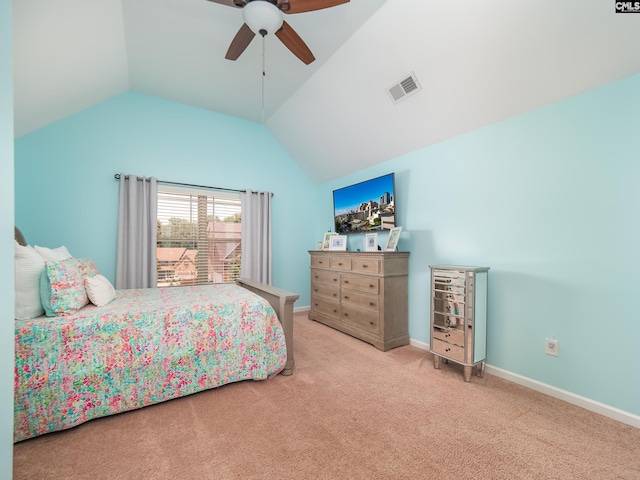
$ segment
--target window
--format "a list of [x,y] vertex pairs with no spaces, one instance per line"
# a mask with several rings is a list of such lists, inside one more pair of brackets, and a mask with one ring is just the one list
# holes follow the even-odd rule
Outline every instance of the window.
[[157,238],[157,266],[159,287],[168,286],[193,285],[212,283],[232,283],[239,277],[241,257],[241,205],[239,193],[218,192],[212,190],[181,188],[158,185]]

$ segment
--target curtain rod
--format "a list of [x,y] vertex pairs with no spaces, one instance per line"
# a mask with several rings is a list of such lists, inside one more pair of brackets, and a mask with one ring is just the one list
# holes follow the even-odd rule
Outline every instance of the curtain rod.
[[[157,180],[158,183],[162,183],[164,184],[181,186],[210,189],[225,191],[229,191],[241,193],[246,193],[246,190],[231,189],[227,188],[200,185],[184,183],[167,181]],[[114,178],[118,180],[121,178],[121,174],[115,174]],[[138,176],[138,180],[142,180],[144,179]],[[261,193],[259,192],[251,191],[255,194]],[[275,195],[271,192],[270,195],[272,197]]]

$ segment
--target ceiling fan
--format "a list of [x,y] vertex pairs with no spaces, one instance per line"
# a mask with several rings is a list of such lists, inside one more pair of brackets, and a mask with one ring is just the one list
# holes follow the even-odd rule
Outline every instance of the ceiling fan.
[[283,13],[290,14],[308,12],[332,7],[346,3],[351,0],[208,0],[215,3],[243,9],[244,23],[232,41],[225,56],[226,59],[235,60],[243,53],[257,33],[263,36],[273,32],[283,44],[297,57],[307,65],[314,61],[315,57],[302,39],[295,31],[283,18]]

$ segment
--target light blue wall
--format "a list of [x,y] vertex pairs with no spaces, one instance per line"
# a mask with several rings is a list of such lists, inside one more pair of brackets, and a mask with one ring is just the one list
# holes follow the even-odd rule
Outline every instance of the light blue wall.
[[14,284],[13,235],[14,213],[13,158],[14,154],[13,139],[13,97],[12,4],[10,0],[0,0],[0,169],[1,173],[0,178],[0,265],[2,265],[2,274],[0,284],[0,478],[10,479],[12,475],[13,441],[13,399],[14,331],[13,327],[14,309]]
[[[111,279],[114,271],[117,184],[112,175],[120,171],[191,183],[275,191],[275,284],[302,295],[296,306],[309,305],[308,251],[332,224],[332,189],[393,171],[396,175],[398,220],[404,228],[399,247],[410,252],[410,336],[418,341],[429,342],[428,266],[439,262],[490,266],[488,360],[491,365],[640,416],[640,380],[634,355],[640,335],[640,327],[631,301],[637,282],[633,276],[640,264],[637,248],[640,230],[636,220],[640,194],[634,183],[638,177],[640,148],[634,140],[640,128],[640,76],[634,76],[330,182],[315,187],[261,125],[134,93],[124,94],[16,141],[16,220],[32,243],[67,246],[75,256],[91,257]],[[560,358],[544,355],[544,338],[553,335],[560,340]],[[351,237],[350,248],[361,247],[361,237]]]
[[[640,74],[387,162],[318,187],[315,201],[322,213],[314,233],[318,239],[331,223],[333,189],[390,172],[395,172],[399,223],[404,229],[398,249],[410,251],[410,337],[429,343],[429,264],[454,264],[489,266],[488,364],[640,416],[640,377],[637,354],[640,337],[639,315],[634,304],[640,282],[635,275],[640,269],[640,141]],[[560,341],[560,357],[544,355],[544,338],[553,335]],[[350,247],[360,247],[360,237],[350,239]]]
[[274,265],[273,284],[301,295],[297,305],[309,305],[307,250],[313,239],[313,184],[262,125],[141,94],[130,92],[116,97],[16,140],[15,146],[16,164],[16,221],[30,243],[54,247],[64,244],[74,256],[92,258],[100,271],[113,281],[115,274],[115,261],[118,185],[113,175],[120,172],[156,177],[162,180],[239,189],[266,190],[273,192],[273,257]]

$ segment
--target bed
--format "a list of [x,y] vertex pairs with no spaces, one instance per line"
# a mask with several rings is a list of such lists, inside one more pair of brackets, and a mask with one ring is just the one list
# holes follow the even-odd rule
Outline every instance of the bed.
[[267,379],[279,373],[290,375],[294,369],[293,346],[293,304],[299,295],[242,278],[235,284],[120,290],[107,305],[97,306],[90,303],[73,313],[62,316],[44,316],[15,321],[15,366],[14,443],[46,433],[70,428],[92,419],[139,408],[238,381]]

